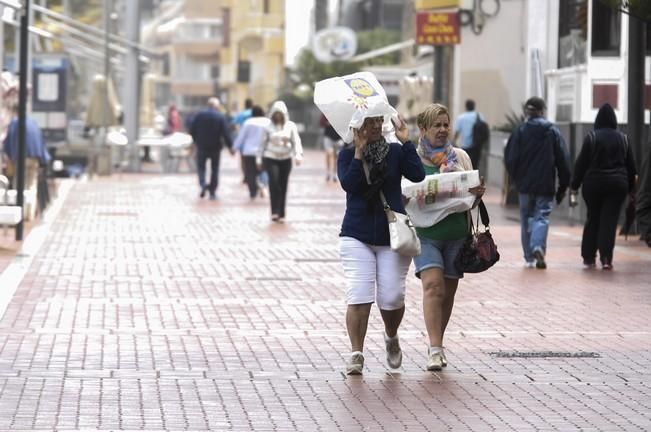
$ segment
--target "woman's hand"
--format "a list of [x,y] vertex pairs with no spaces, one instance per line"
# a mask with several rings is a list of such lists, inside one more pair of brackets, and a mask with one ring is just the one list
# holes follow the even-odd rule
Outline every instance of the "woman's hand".
[[407,125],[402,116],[398,115],[398,119],[397,121],[392,118],[391,120],[394,126],[395,130],[396,137],[400,140],[401,143],[404,143],[409,140],[409,131]]
[[468,189],[469,192],[475,195],[477,199],[481,199],[484,194],[486,192],[484,176],[480,177],[480,185],[473,187]]
[[368,143],[367,135],[368,136],[367,132],[365,128],[358,129],[353,129],[353,143],[355,147],[355,159],[361,159],[364,151]]

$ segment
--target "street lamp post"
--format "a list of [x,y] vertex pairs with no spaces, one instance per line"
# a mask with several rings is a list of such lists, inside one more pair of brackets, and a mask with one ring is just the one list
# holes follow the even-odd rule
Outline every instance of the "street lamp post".
[[20,208],[23,215],[16,227],[16,241],[23,241],[24,225],[24,198],[25,178],[26,156],[26,125],[28,85],[29,46],[29,28],[31,0],[25,0],[21,10],[20,23],[20,32],[19,69],[20,73],[19,90],[18,119],[18,143],[16,167],[16,174],[17,204]]

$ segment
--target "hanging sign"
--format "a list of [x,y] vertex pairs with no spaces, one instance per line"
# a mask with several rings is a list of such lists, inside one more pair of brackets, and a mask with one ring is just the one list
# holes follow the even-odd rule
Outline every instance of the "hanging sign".
[[460,25],[458,13],[454,12],[445,13],[423,12],[417,13],[416,32],[416,44],[439,45],[454,45],[460,43]]
[[460,0],[416,0],[415,6],[416,10],[438,9],[445,8],[460,8]]

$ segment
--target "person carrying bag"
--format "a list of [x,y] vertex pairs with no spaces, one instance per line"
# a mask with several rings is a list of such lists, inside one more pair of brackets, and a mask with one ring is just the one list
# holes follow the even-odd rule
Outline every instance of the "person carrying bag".
[[406,256],[396,251],[405,251],[394,242],[402,237],[402,231],[411,231],[407,224],[398,222],[406,216],[401,194],[401,181],[404,176],[414,182],[423,181],[425,174],[414,145],[409,139],[406,124],[399,119],[392,121],[398,114],[389,104],[383,89],[373,74],[364,72],[341,77],[336,77],[316,83],[314,99],[316,104],[347,144],[340,152],[337,159],[337,176],[346,194],[346,208],[340,232],[340,255],[346,282],[346,325],[351,346],[351,352],[347,360],[346,373],[350,375],[362,374],[364,367],[364,342],[372,304],[376,303],[380,310],[383,322],[387,364],[392,370],[402,365],[402,353],[398,336],[398,330],[405,311],[405,280],[410,266],[413,249]]

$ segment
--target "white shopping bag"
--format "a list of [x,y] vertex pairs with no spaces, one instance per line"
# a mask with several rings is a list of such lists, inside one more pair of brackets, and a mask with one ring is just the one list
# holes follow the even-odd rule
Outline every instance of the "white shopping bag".
[[316,83],[314,95],[314,102],[345,142],[350,143],[353,139],[353,134],[351,128],[359,129],[366,118],[384,116],[383,134],[388,137],[394,132],[391,117],[397,118],[397,112],[388,102],[385,91],[373,74],[369,72],[360,72],[346,76],[330,78]]
[[430,227],[451,214],[470,210],[477,197],[467,189],[481,185],[478,170],[473,170],[429,175],[421,182],[415,184],[403,178],[402,185],[402,194],[408,199],[405,208],[413,223],[417,227]]

